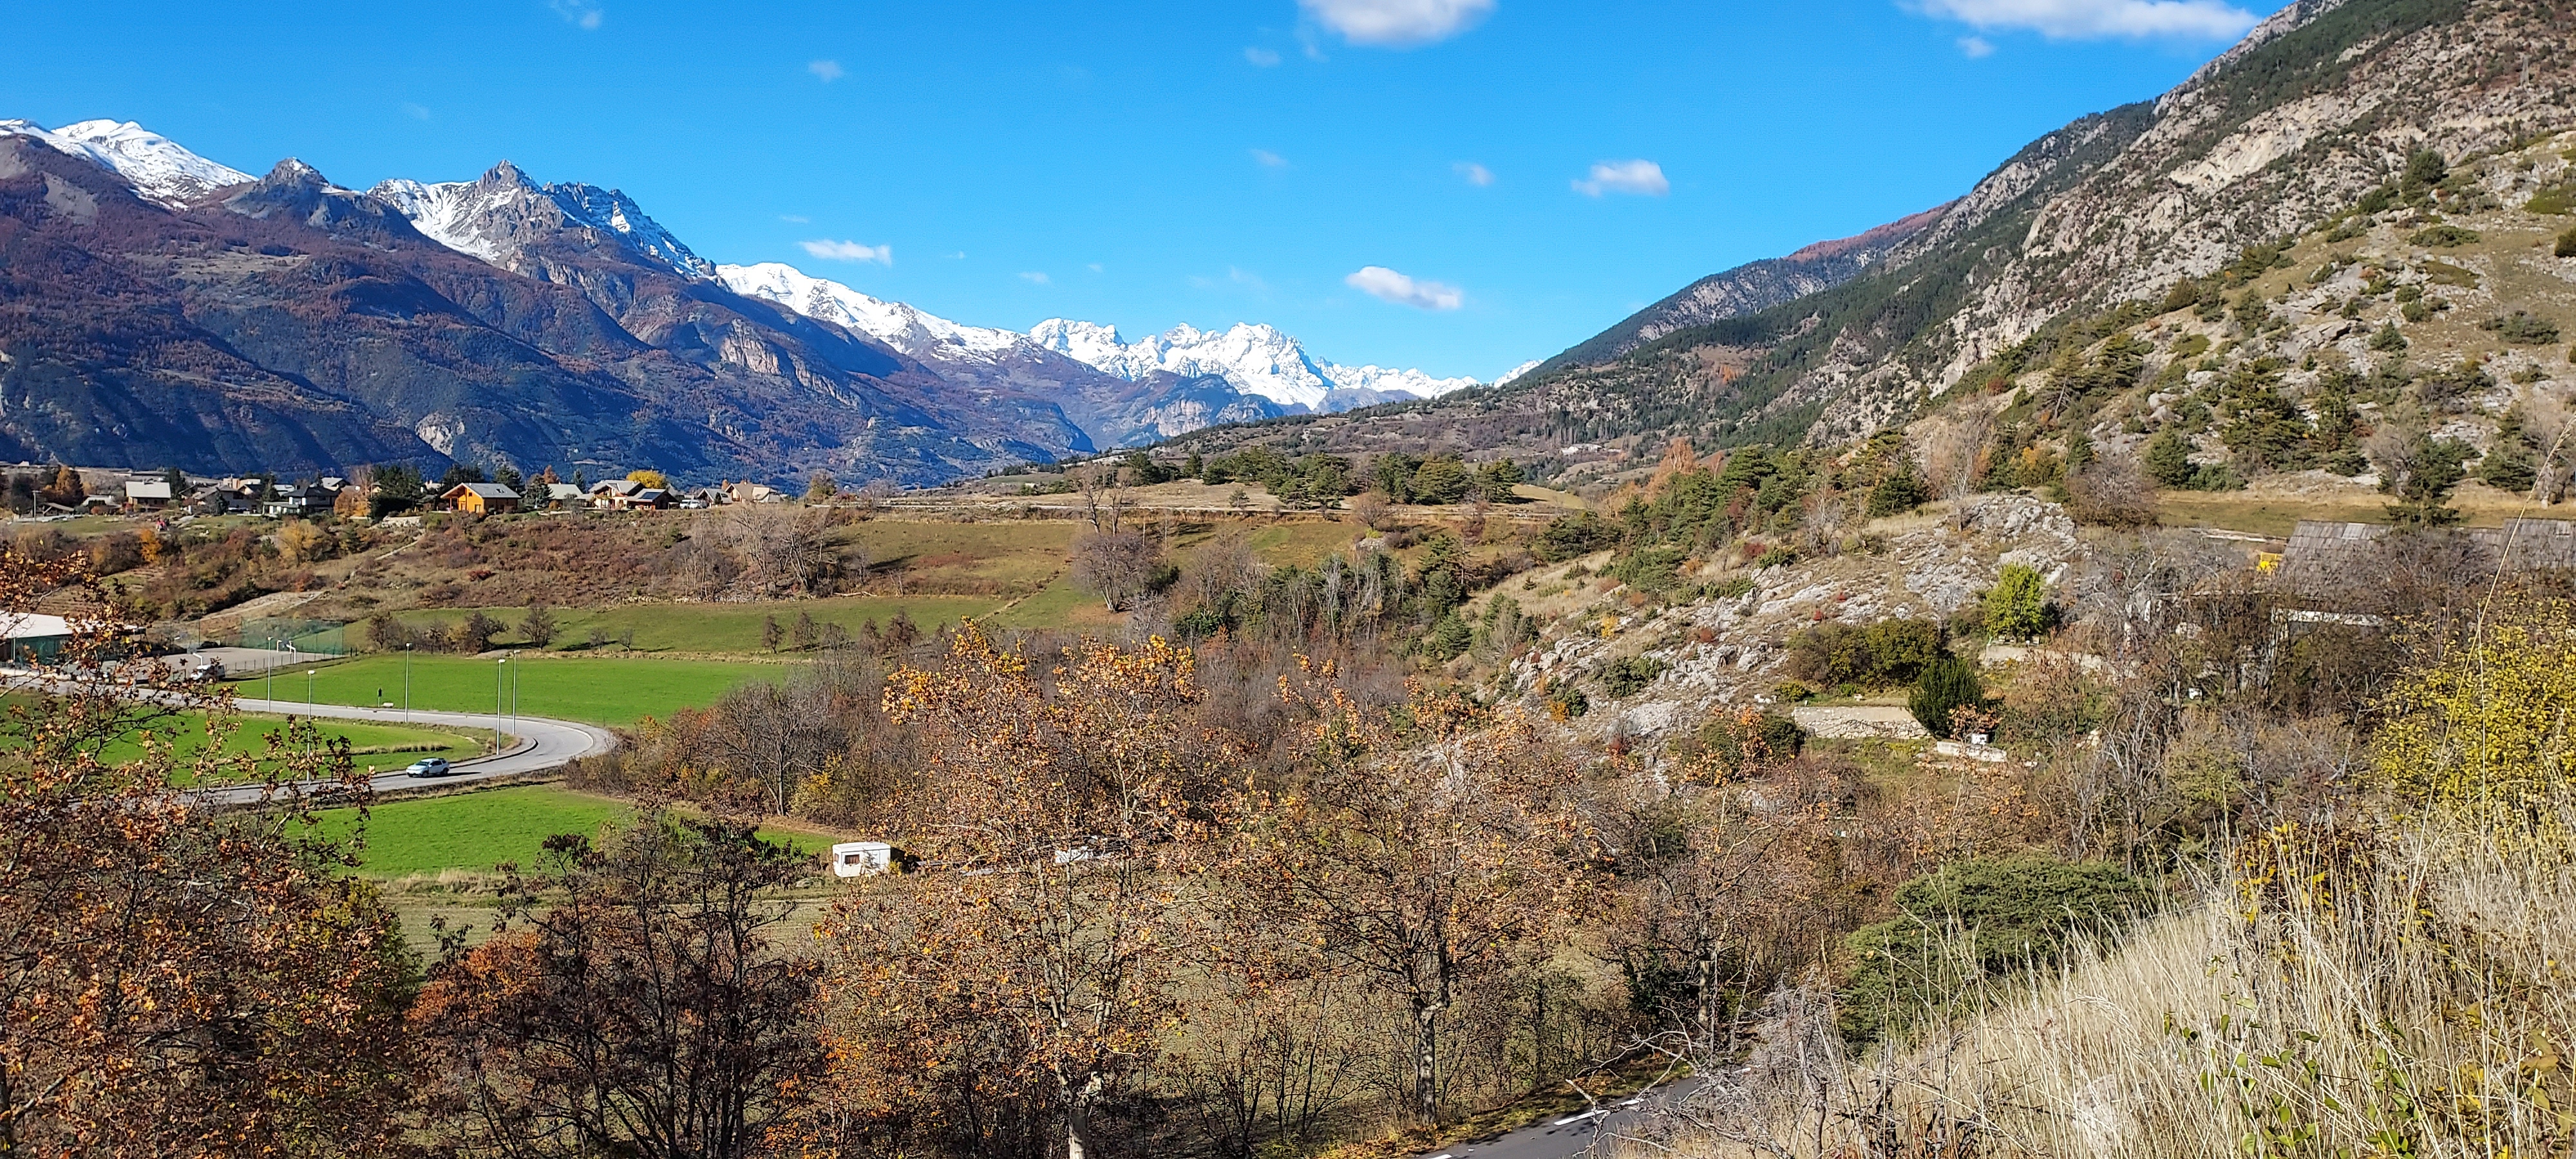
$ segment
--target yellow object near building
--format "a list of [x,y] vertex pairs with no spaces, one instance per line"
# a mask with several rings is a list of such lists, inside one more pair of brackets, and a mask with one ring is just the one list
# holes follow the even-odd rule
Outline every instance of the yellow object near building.
[[2261,573],[2270,573],[2278,570],[2282,561],[2281,553],[2257,552],[2255,559],[2255,569]]

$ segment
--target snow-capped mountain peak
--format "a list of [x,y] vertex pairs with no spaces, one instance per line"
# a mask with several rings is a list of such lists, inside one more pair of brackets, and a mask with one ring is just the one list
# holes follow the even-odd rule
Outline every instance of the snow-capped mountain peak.
[[715,278],[735,293],[776,303],[800,314],[866,334],[916,358],[930,359],[937,355],[986,361],[1030,344],[1029,339],[1010,331],[962,325],[903,304],[877,299],[837,282],[810,276],[784,263],[771,262],[745,266],[728,264],[715,267]]
[[535,183],[509,161],[503,161],[472,182],[425,183],[406,179],[387,180],[370,189],[368,194],[400,211],[423,234],[449,247],[506,268],[516,268],[519,251],[536,238],[563,230],[589,230],[674,273],[693,279],[713,277],[715,268],[643,212],[636,203],[621,192],[578,183]]
[[[1473,378],[1437,378],[1415,369],[1392,370],[1373,366],[1351,367],[1312,358],[1298,340],[1267,324],[1238,323],[1222,331],[1205,331],[1186,324],[1130,342],[1123,341],[1113,326],[1052,318],[1031,329],[1030,336],[1038,344],[1119,377],[1135,380],[1160,369],[1185,376],[1219,374],[1243,392],[1315,411],[1341,409],[1335,405],[1379,401],[1370,395],[1388,392],[1427,397],[1478,384]],[[1336,400],[1335,392],[1361,392]]]
[[30,136],[61,152],[89,160],[124,177],[144,199],[175,208],[191,203],[213,190],[253,182],[254,176],[210,160],[134,123],[100,119],[80,122],[49,130],[26,120],[0,120],[0,135]]

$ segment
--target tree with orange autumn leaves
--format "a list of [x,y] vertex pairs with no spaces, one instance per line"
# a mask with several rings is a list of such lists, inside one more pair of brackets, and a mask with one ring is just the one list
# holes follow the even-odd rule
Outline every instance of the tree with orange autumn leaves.
[[1487,710],[1456,696],[1417,695],[1398,713],[1367,710],[1352,702],[1325,670],[1308,669],[1306,681],[1282,680],[1282,696],[1312,716],[1309,758],[1300,784],[1246,794],[1228,872],[1234,906],[1251,908],[1240,924],[1280,921],[1319,949],[1326,967],[1347,972],[1401,1001],[1409,1045],[1409,1114],[1426,1124],[1440,1118],[1442,1028],[1461,992],[1511,968],[1523,952],[1557,934],[1568,911],[1582,900],[1603,857],[1583,816],[1581,767],[1544,743],[1533,721]]
[[[308,721],[280,730],[263,753],[217,756],[228,724],[225,699],[180,687],[158,663],[118,663],[132,640],[112,623],[79,623],[50,674],[9,677],[8,742],[0,758],[0,1081],[0,1155],[313,1155],[381,1152],[398,1148],[407,1062],[398,1022],[408,963],[394,924],[369,885],[348,875],[351,848],[322,834],[309,796],[280,786],[330,784],[339,800],[365,804],[365,780],[353,774],[344,742],[325,743]],[[24,612],[40,594],[87,581],[70,567],[0,551],[0,608]],[[219,811],[173,786],[181,780],[266,783],[265,807]],[[180,707],[207,712],[210,743],[181,758],[163,716]],[[102,754],[119,738],[141,745],[136,759],[110,763]]]
[[1233,754],[1188,711],[1203,694],[1193,679],[1193,654],[1157,639],[1133,650],[1087,641],[1042,676],[1022,651],[1001,647],[971,623],[956,635],[947,664],[936,671],[906,666],[888,678],[886,714],[919,730],[925,761],[894,804],[902,841],[926,872],[875,879],[835,908],[819,930],[829,949],[837,1087],[853,1094],[831,1130],[902,1152],[909,1141],[975,1153],[1093,1155],[1101,1146],[1094,1114],[1161,1058],[1183,1016],[1176,971],[1204,934],[1197,883]]

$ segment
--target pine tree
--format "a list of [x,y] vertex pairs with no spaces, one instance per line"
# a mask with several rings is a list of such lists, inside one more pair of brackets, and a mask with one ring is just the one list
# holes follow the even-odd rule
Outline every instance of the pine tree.
[[2143,464],[2148,474],[2160,484],[2169,487],[2186,487],[2193,475],[2193,465],[2189,462],[2190,444],[2177,428],[2165,427],[2146,446]]

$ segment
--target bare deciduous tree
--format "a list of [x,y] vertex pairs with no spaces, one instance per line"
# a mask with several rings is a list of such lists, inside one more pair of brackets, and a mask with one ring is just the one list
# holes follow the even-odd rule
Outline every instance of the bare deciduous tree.
[[811,858],[759,839],[748,823],[650,813],[600,844],[578,834],[549,837],[539,873],[512,876],[504,890],[504,921],[525,922],[468,951],[454,939],[411,1013],[411,1022],[439,1064],[426,1100],[432,1120],[464,1153],[538,1157],[616,1154],[659,1159],[732,1159],[766,1152],[769,1129],[799,1102],[824,1061],[813,1010],[818,964],[775,952],[767,938],[794,908],[774,891],[811,870]]
[[1091,532],[1077,539],[1073,547],[1072,576],[1077,584],[1101,598],[1110,611],[1127,610],[1151,588],[1164,563],[1160,545],[1139,531],[1108,530]]

